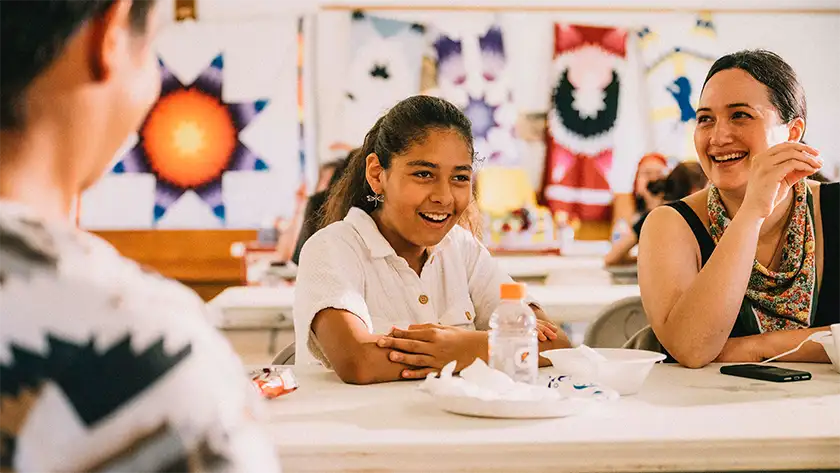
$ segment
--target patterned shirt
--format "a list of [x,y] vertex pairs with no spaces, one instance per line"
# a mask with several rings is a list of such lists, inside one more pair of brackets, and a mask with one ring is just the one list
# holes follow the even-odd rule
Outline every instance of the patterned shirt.
[[102,240],[67,223],[42,221],[20,204],[0,200],[0,471],[250,471],[271,472],[279,470],[275,453],[254,421],[260,401],[248,385],[243,368],[225,340],[207,323],[204,304],[192,291],[170,280],[148,272],[118,254],[115,249]]

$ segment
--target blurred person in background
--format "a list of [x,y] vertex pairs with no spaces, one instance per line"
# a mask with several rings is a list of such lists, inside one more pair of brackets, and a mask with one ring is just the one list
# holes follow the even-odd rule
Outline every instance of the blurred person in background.
[[648,185],[652,182],[664,178],[668,172],[668,164],[666,156],[656,153],[650,153],[643,156],[639,162],[634,180],[634,186],[633,190],[634,196],[636,215],[638,217],[662,204],[661,197],[651,192]]
[[[683,198],[705,188],[708,181],[699,162],[683,162],[675,167],[666,178],[649,182],[647,193],[654,197],[648,200],[652,203],[659,202],[660,204],[675,201]],[[636,258],[629,255],[631,250],[637,245],[642,228],[649,211],[645,211],[632,227],[632,231],[624,234],[620,239],[613,243],[610,251],[604,258],[605,265],[636,264]]]
[[300,230],[298,234],[293,255],[291,259],[296,265],[298,264],[301,250],[305,242],[318,230],[320,221],[323,214],[323,210],[329,194],[343,175],[349,161],[358,148],[350,152],[346,158],[332,161],[322,166],[322,170],[327,167],[332,171],[327,173],[322,172],[322,175],[328,175],[329,179],[326,183],[320,182],[316,193],[309,197],[301,221]]

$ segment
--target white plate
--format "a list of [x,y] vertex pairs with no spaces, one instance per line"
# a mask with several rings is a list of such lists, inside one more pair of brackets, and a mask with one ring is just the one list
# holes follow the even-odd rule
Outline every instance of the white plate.
[[600,401],[582,398],[571,398],[560,400],[529,401],[493,400],[483,400],[478,398],[461,396],[433,396],[433,401],[438,408],[449,412],[467,416],[489,418],[524,419],[555,418],[583,414]]
[[442,410],[467,416],[497,418],[540,418],[563,417],[582,413],[598,403],[618,399],[619,395],[614,391],[592,383],[580,382],[566,376],[541,376],[536,384],[514,383],[505,373],[489,368],[479,357],[456,377],[452,376],[455,366],[454,361],[444,367],[439,376],[431,375],[419,386],[420,390],[430,395],[434,404]]

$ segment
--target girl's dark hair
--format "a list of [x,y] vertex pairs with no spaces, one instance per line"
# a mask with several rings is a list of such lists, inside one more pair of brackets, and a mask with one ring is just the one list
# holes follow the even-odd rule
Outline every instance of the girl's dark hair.
[[804,90],[799,81],[793,68],[778,55],[770,51],[759,49],[754,50],[744,50],[723,56],[715,61],[708,73],[704,82],[704,87],[711,77],[721,71],[731,69],[740,69],[750,74],[753,78],[767,87],[770,101],[776,109],[782,121],[786,124],[797,117],[807,120],[807,108]]
[[708,181],[699,162],[683,162],[676,166],[666,178],[650,182],[648,185],[648,190],[655,195],[662,195],[665,202],[670,202],[675,201],[683,198],[689,195],[695,190],[704,188]]
[[[343,219],[351,207],[359,207],[369,214],[375,210],[376,206],[366,198],[374,193],[366,179],[366,157],[375,152],[383,169],[390,169],[392,157],[406,153],[411,147],[424,141],[432,130],[452,130],[459,134],[467,145],[470,153],[474,155],[473,140],[470,120],[454,105],[442,99],[429,96],[419,95],[410,97],[396,104],[383,116],[378,120],[365,137],[363,146],[349,157],[347,166],[340,180],[331,188],[321,223],[321,228]],[[474,198],[459,222],[475,234],[480,230],[480,220]]]

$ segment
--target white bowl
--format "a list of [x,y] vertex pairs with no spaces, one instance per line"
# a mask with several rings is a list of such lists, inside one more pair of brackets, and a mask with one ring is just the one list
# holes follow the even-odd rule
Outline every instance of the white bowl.
[[551,360],[554,370],[561,374],[576,377],[600,384],[613,389],[622,395],[637,394],[651,370],[654,364],[665,359],[665,354],[642,350],[615,348],[599,348],[593,349],[607,359],[602,362],[593,362],[577,349],[572,348],[543,351],[539,355]]
[[817,340],[816,341],[822,345],[832,363],[833,369],[840,374],[840,324],[831,324],[831,335],[827,335]]

